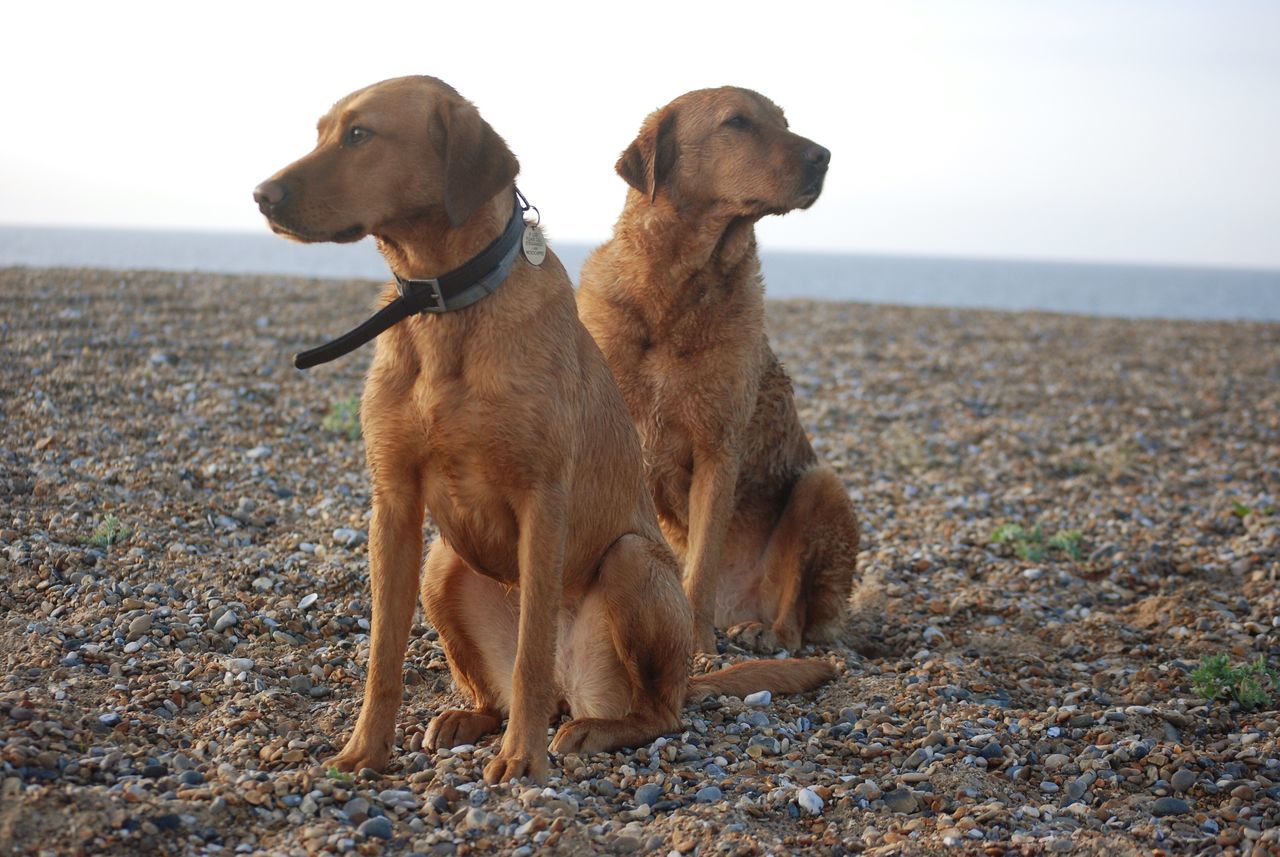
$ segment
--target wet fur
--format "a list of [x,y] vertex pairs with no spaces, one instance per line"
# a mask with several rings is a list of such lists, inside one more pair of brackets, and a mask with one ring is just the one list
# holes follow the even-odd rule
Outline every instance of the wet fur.
[[684,587],[694,608],[698,649],[713,650],[715,625],[754,650],[794,649],[804,642],[843,639],[859,541],[858,527],[850,500],[835,473],[819,462],[799,422],[790,381],[768,342],[754,224],[761,217],[807,207],[817,199],[826,167],[825,150],[790,131],[781,110],[757,92],[728,87],[690,92],[649,116],[636,139],[619,158],[617,170],[631,187],[611,240],[593,252],[583,267],[578,312],[607,358],[643,442],[647,481],[665,534],[684,565]]

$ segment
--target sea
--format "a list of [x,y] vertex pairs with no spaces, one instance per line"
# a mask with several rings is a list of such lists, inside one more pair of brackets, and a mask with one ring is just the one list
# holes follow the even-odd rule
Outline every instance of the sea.
[[[1280,270],[1229,269],[913,256],[823,253],[761,250],[768,297],[1026,311],[1035,310],[1107,316],[1225,320],[1280,321]],[[298,245],[269,234],[22,226],[0,225],[0,267],[87,267],[297,275],[313,277],[387,279],[387,269],[370,239],[351,245]],[[574,279],[592,246],[559,242],[553,246]]]

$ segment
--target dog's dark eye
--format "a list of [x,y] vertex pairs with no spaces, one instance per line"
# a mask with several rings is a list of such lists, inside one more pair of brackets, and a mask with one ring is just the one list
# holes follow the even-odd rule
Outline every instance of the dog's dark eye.
[[748,117],[739,114],[731,117],[724,122],[724,126],[741,130],[750,128],[752,123]]
[[358,126],[353,126],[345,134],[343,141],[343,146],[356,146],[368,140],[373,134],[366,129]]

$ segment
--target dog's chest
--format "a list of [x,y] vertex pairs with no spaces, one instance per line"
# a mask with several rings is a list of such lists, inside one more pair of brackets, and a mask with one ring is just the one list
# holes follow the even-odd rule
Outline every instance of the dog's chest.
[[689,445],[714,441],[741,408],[743,364],[745,357],[737,353],[731,343],[707,342],[694,344],[682,339],[667,339],[639,349],[632,371],[619,379],[632,417],[641,434],[647,455],[667,450],[666,455],[683,456]]
[[446,542],[475,568],[500,580],[517,580],[516,550],[518,527],[509,501],[513,479],[518,478],[519,468],[513,465],[514,455],[493,439],[493,423],[481,405],[460,399],[436,401],[424,414],[425,435],[423,445],[426,453],[422,479],[427,510]]

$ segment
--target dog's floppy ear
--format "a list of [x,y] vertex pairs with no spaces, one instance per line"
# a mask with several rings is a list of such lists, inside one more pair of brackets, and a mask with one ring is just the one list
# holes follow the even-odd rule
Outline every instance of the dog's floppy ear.
[[676,111],[669,109],[649,115],[637,138],[621,155],[615,168],[618,173],[629,185],[648,196],[651,201],[656,200],[658,188],[664,184],[676,162],[678,148],[675,137]]
[[503,140],[480,115],[473,105],[462,99],[450,99],[440,108],[438,116],[443,130],[444,202],[447,216],[454,227],[461,226],[487,201],[512,184],[519,169],[518,161]]

